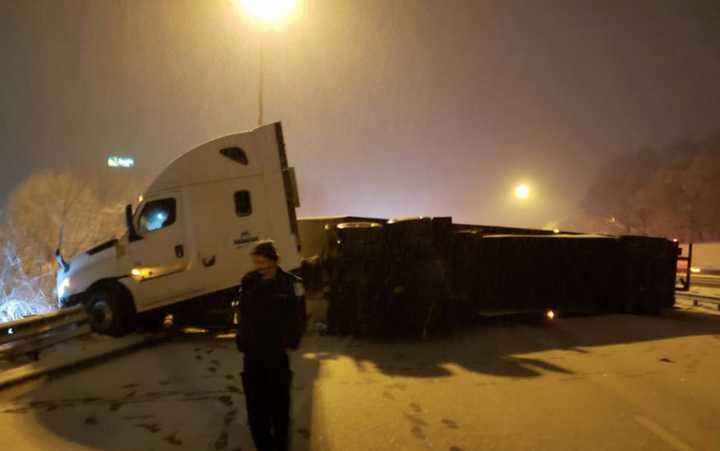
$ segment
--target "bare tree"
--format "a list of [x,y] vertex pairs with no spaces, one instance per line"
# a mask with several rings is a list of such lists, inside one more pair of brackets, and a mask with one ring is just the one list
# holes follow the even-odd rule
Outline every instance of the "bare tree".
[[48,301],[50,294],[42,290],[42,275],[30,276],[24,271],[19,258],[12,243],[6,239],[4,232],[0,230],[0,322],[16,319],[27,315],[45,312],[50,309],[51,305]]
[[711,143],[698,154],[684,175],[683,191],[688,219],[688,226],[690,237],[693,241],[701,241],[720,238],[720,143]]
[[660,150],[644,150],[615,159],[600,171],[588,192],[583,207],[585,215],[600,223],[605,222],[623,226],[621,233],[666,236],[683,240],[700,241],[720,238],[720,134],[702,141],[688,141]]
[[22,305],[26,305],[31,310],[38,310],[37,306],[41,299],[47,307],[53,305],[56,267],[54,253],[59,243],[62,230],[62,253],[69,258],[82,252],[101,241],[115,236],[123,231],[123,206],[129,197],[135,197],[129,192],[138,190],[132,183],[113,184],[100,177],[82,179],[69,173],[44,172],[32,175],[15,190],[9,200],[2,240],[3,263],[1,276],[4,289],[0,293],[0,306],[0,310],[6,310],[5,318],[23,313]]

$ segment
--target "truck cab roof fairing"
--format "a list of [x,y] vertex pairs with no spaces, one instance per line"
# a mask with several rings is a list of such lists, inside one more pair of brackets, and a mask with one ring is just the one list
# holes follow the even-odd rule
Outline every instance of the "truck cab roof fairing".
[[[185,186],[250,176],[254,176],[269,172],[278,172],[282,170],[285,161],[284,154],[281,123],[277,122],[259,127],[251,131],[233,134],[218,138],[195,148],[180,156],[167,166],[155,179],[145,193],[147,195],[175,189]],[[246,163],[234,161],[221,151],[231,148],[238,148],[243,150],[247,158]]]

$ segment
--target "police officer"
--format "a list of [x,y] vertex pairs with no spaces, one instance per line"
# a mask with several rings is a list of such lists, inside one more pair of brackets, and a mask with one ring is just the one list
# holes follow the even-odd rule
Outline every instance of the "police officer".
[[293,374],[290,370],[287,349],[297,349],[306,326],[304,291],[301,279],[285,271],[278,266],[278,254],[273,242],[261,242],[250,252],[255,269],[244,276],[241,283],[240,318],[236,338],[238,350],[244,354],[244,365],[242,379],[246,400],[248,423],[257,451],[284,451],[289,449],[290,409],[290,386]]

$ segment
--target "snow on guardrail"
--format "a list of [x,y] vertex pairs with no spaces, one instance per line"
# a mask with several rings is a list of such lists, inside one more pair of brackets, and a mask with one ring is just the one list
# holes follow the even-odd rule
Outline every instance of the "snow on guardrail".
[[40,351],[45,348],[81,335],[89,334],[91,331],[88,325],[88,316],[83,306],[77,306],[72,308],[64,309],[45,314],[32,316],[0,324],[0,358],[11,360],[23,355],[31,355],[36,361]]

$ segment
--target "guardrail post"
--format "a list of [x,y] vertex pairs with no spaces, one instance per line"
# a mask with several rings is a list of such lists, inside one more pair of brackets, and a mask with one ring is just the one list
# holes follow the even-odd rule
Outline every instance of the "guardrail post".
[[693,244],[691,241],[688,245],[688,256],[686,272],[687,289],[689,290],[691,286],[692,271],[691,270],[692,266],[693,248]]

